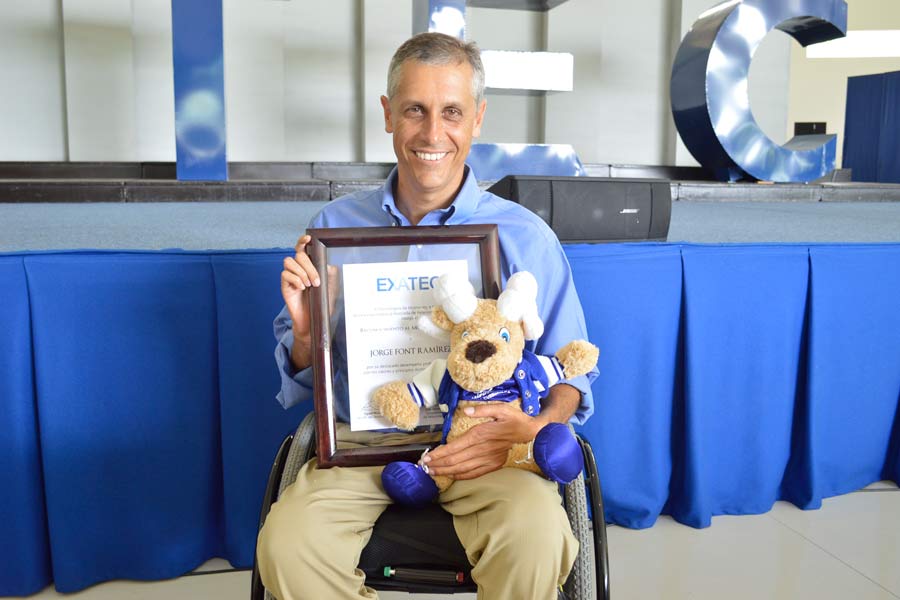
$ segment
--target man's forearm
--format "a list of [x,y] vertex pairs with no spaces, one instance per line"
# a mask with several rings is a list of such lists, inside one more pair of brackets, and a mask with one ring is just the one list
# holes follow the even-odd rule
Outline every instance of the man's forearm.
[[551,387],[548,397],[542,401],[540,414],[537,418],[542,425],[551,422],[568,423],[579,407],[581,403],[581,393],[577,388],[565,383],[560,383]]
[[304,370],[312,365],[312,351],[310,338],[294,331],[294,338],[291,353],[291,360],[295,369],[298,371]]

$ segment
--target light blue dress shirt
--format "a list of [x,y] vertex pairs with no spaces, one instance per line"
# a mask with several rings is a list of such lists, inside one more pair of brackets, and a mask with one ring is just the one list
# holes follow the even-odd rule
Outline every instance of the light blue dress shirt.
[[[461,189],[451,206],[428,213],[419,224],[423,226],[448,225],[496,224],[499,230],[501,290],[511,274],[521,271],[531,271],[538,283],[538,309],[545,326],[542,338],[527,343],[525,348],[537,354],[552,355],[562,346],[574,339],[588,339],[582,307],[577,296],[569,263],[556,236],[541,218],[520,205],[479,189],[473,171],[467,167],[466,177]],[[309,222],[309,228],[345,227],[410,226],[409,221],[397,208],[393,194],[396,167],[382,188],[354,193],[330,202]],[[293,339],[290,317],[285,307],[274,320],[274,331],[277,342],[275,355],[281,376],[281,389],[276,398],[286,408],[313,398],[313,369],[294,370],[290,357]],[[342,337],[335,336],[333,348],[334,389],[338,420],[349,422],[346,379],[346,362]],[[598,374],[596,367],[590,374],[565,381],[582,392],[582,401],[571,422],[581,425],[594,412],[590,383]],[[446,257],[429,255],[429,246],[425,245],[416,250],[416,260],[435,260]]]

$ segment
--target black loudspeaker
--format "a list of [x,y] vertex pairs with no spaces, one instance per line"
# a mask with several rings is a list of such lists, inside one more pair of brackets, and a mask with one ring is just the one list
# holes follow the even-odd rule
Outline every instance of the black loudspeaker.
[[503,178],[488,189],[492,193],[525,206],[542,218],[554,231],[562,242],[596,242],[666,240],[669,228],[671,212],[671,190],[669,180],[607,178],[519,176],[512,175]]

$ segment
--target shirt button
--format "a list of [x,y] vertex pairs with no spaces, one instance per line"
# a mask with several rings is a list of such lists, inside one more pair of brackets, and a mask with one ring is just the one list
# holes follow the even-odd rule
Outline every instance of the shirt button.
[[533,412],[533,408],[532,406],[528,406],[526,412],[527,414],[531,415]]
[[526,390],[525,392],[525,396],[526,398],[530,398],[532,396],[532,392],[530,390]]
[[517,377],[520,379],[524,379],[525,375],[525,374],[524,370],[520,369],[517,373]]

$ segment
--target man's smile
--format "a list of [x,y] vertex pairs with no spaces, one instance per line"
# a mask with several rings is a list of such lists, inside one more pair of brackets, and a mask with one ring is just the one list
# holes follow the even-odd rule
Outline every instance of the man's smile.
[[445,157],[449,152],[430,153],[414,151],[415,155],[420,159],[425,161],[434,162],[438,161]]

